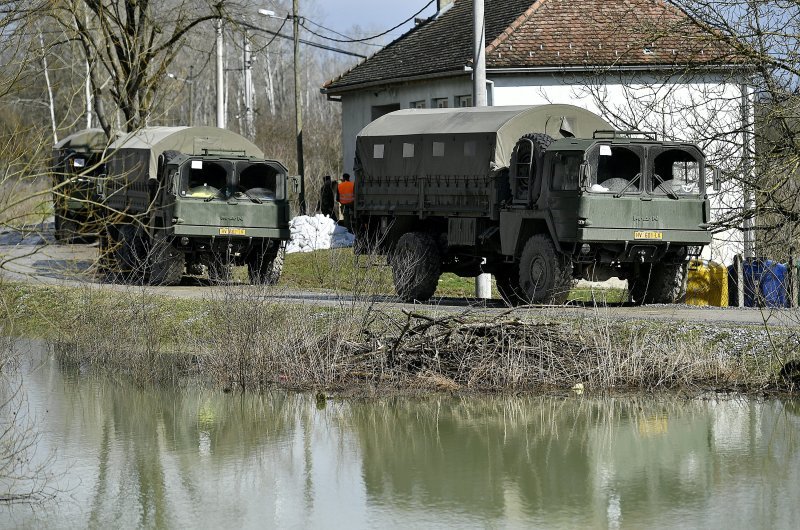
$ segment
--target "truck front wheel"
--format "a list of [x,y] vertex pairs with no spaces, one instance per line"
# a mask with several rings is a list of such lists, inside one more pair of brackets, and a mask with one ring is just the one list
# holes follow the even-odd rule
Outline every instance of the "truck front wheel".
[[119,242],[115,247],[115,260],[120,270],[118,271],[124,281],[135,283],[140,283],[145,277],[147,273],[147,257],[148,251],[147,236],[141,228],[130,224],[121,226],[118,231]]
[[396,292],[403,302],[426,301],[435,293],[441,272],[441,257],[435,240],[431,235],[420,232],[411,232],[402,235],[398,240],[390,258]]
[[281,247],[276,254],[270,253],[254,252],[247,261],[249,279],[251,284],[256,285],[274,285],[278,283],[281,275],[284,262],[285,252]]
[[636,267],[632,276],[628,279],[629,285],[629,298],[631,303],[638,305],[652,303],[672,304],[684,301],[686,293],[687,263],[670,264],[666,263],[657,263],[655,264],[642,264]]
[[557,252],[549,236],[538,234],[531,237],[526,244],[522,252],[519,265],[519,281],[520,293],[528,303],[541,304],[554,304],[559,305],[565,303],[568,297],[572,281],[572,267],[569,258]]
[[152,248],[149,254],[151,260],[150,267],[150,275],[149,280],[152,285],[178,285],[183,275],[185,268],[185,256],[182,252],[172,247],[168,239],[159,233],[155,236]]

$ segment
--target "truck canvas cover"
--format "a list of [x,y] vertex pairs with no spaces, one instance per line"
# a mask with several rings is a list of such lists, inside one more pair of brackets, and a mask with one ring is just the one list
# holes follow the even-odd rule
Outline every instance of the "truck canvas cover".
[[494,168],[508,167],[514,147],[522,135],[535,132],[546,133],[555,138],[570,136],[591,138],[595,130],[608,130],[613,128],[609,123],[589,111],[570,105],[540,105],[536,106],[509,106],[455,109],[411,109],[396,111],[379,118],[368,125],[358,134],[357,147],[361,166],[365,174],[372,176],[407,175],[486,175]]
[[64,138],[54,145],[54,151],[58,152],[64,150],[71,150],[81,152],[102,152],[106,147],[108,142],[105,134],[103,130],[98,128],[94,128],[76,132]]
[[215,127],[148,127],[128,134],[114,142],[109,148],[108,174],[115,177],[109,182],[108,201],[112,207],[119,208],[139,202],[141,208],[147,205],[147,180],[157,178],[159,156],[166,151],[174,150],[187,155],[222,154],[263,158],[263,152],[253,143],[236,133]]

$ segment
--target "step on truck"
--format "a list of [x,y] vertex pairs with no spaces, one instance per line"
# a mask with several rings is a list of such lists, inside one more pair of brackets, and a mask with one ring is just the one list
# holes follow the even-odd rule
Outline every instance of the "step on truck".
[[106,171],[104,153],[109,142],[105,132],[97,127],[76,132],[64,138],[54,145],[52,157],[52,186],[54,213],[55,239],[59,242],[70,242],[77,238],[87,238],[97,236],[102,226],[105,210],[100,200]]
[[389,113],[366,126],[357,136],[355,168],[355,227],[357,252],[387,254],[397,294],[403,301],[426,300],[434,294],[440,274],[448,271],[467,278],[486,273],[494,274],[498,291],[507,302],[515,304],[564,304],[574,280],[602,281],[614,277],[627,279],[632,303],[669,303],[679,301],[685,295],[686,262],[711,241],[709,204],[705,186],[717,173],[708,169],[702,152],[695,144],[661,141],[651,134],[614,131],[610,124],[591,112],[569,105],[526,106],[448,109],[410,109]]
[[178,284],[184,274],[208,274],[212,283],[229,281],[233,265],[247,265],[251,283],[273,284],[278,281],[282,269],[285,243],[289,238],[289,204],[287,200],[287,170],[280,162],[265,159],[261,150],[242,136],[226,130],[210,127],[148,127],[124,136],[109,146],[104,204],[116,217],[107,227],[101,245],[101,261],[106,269],[127,281],[166,285]]

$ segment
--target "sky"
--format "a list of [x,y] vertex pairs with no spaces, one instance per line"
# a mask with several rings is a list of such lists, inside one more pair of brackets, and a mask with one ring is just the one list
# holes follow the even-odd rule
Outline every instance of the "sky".
[[[432,0],[300,0],[301,15],[305,16],[308,20],[349,36],[358,37],[375,35],[388,29],[411,17]],[[413,20],[384,37],[370,42],[383,45],[387,44],[413,27]],[[436,0],[417,17],[426,18],[436,13]],[[274,6],[276,2],[263,0],[264,7],[278,11]]]
[[[352,27],[357,25],[365,29],[372,29],[385,30],[410,17],[431,1],[429,0],[318,0],[319,9],[325,12],[324,20],[314,20],[326,26],[346,34]],[[419,16],[426,17],[436,14],[436,1]],[[393,33],[395,37],[400,35],[403,31],[399,30]],[[403,29],[409,29],[412,23],[407,23]]]

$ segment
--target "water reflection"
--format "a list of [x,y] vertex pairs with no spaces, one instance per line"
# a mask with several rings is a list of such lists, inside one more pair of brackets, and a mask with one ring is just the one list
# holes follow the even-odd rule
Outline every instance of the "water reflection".
[[0,506],[0,527],[126,526],[163,527],[333,527],[418,526],[601,527],[791,527],[798,518],[800,407],[796,402],[745,400],[682,400],[664,397],[599,399],[533,397],[392,399],[372,401],[331,401],[321,410],[313,397],[276,392],[259,396],[209,392],[192,385],[174,391],[135,388],[123,382],[84,376],[44,355],[45,362],[26,376],[25,384],[32,406],[43,413],[46,445],[57,448],[66,494],[57,502],[31,510]]

